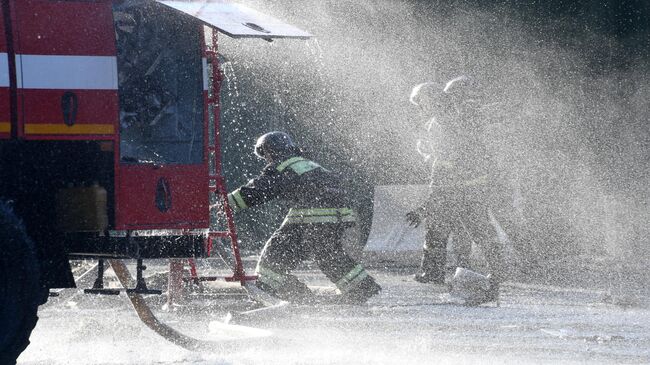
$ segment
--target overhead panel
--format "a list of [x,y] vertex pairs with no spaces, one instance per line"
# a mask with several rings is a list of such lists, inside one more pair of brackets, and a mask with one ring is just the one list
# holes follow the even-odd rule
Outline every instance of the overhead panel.
[[303,39],[310,38],[311,34],[291,25],[285,23],[277,19],[242,5],[213,0],[179,1],[156,0],[157,2],[165,5],[192,16],[216,28],[223,33],[235,38],[262,38],[266,39],[275,38],[296,38]]

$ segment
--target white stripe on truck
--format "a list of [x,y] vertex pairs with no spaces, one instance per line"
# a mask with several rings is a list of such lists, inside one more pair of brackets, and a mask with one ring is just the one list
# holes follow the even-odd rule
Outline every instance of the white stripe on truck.
[[0,53],[0,87],[9,87],[10,83],[9,77],[8,62],[8,57],[7,53]]
[[118,90],[117,58],[113,56],[71,56],[49,55],[16,55],[18,79],[18,87],[26,89],[72,89],[95,90]]
[[208,91],[209,83],[209,72],[211,71],[208,65],[207,59],[205,57],[203,58],[202,59],[203,81],[203,89],[204,91]]

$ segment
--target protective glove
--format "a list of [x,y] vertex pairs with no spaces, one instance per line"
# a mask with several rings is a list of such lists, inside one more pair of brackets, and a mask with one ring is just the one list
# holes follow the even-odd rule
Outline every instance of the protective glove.
[[406,219],[409,225],[414,228],[418,227],[422,221],[422,217],[418,211],[414,210],[415,211],[408,212],[406,215]]

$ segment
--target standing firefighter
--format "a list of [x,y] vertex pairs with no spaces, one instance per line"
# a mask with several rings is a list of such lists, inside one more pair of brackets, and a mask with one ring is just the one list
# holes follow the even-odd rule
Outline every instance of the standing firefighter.
[[[499,197],[503,192],[501,174],[484,141],[486,121],[480,112],[481,100],[474,80],[462,75],[439,87],[429,84],[433,90],[429,100],[414,100],[412,95],[411,101],[417,104],[427,103],[421,106],[434,116],[426,127],[432,136],[425,144],[419,143],[419,151],[432,162],[430,193],[425,203],[407,214],[407,220],[413,226],[417,226],[426,218],[426,236],[420,272],[415,277],[416,281],[443,284],[445,280],[446,246],[451,234],[457,250],[461,249],[457,264],[464,268],[469,266],[469,245],[459,245],[459,241],[476,242],[485,254],[491,270],[490,280],[485,283],[483,292],[472,298],[471,303],[476,304],[496,300],[498,296],[498,284],[504,278],[501,251],[496,232],[490,221],[489,212],[491,204],[499,204]],[[421,92],[422,85],[418,85],[413,93]]]
[[348,256],[343,250],[341,238],[345,229],[356,223],[356,213],[348,207],[346,195],[336,175],[314,162],[301,156],[301,152],[285,132],[271,132],[259,137],[255,147],[255,154],[265,159],[267,164],[260,175],[228,195],[229,203],[236,211],[264,203],[276,198],[286,199],[292,206],[282,224],[266,243],[257,265],[258,287],[282,299],[307,303],[313,300],[313,294],[307,286],[290,273],[298,264],[312,254],[323,273],[334,283],[342,293],[338,300],[342,303],[361,304],[380,291],[380,287],[361,265]]

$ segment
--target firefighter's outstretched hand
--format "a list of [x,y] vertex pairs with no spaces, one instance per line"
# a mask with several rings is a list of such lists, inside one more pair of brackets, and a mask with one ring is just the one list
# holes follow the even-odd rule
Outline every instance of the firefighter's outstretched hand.
[[419,212],[415,211],[411,211],[406,214],[406,219],[409,225],[414,228],[419,226],[422,220],[422,218]]

